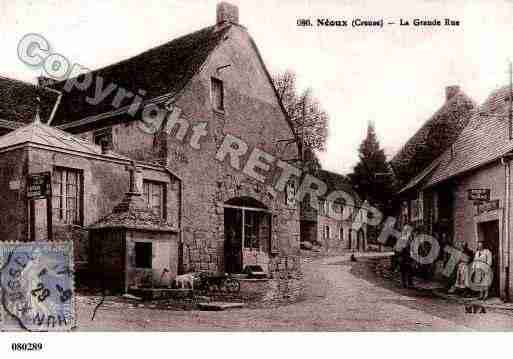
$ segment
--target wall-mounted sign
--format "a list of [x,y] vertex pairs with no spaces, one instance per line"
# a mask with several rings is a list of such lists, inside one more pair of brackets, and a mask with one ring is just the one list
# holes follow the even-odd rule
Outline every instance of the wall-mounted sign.
[[477,206],[477,210],[478,214],[480,214],[491,211],[496,210],[500,208],[500,202],[497,198],[496,200],[489,201],[484,203]]
[[490,199],[490,189],[480,189],[476,188],[478,189],[469,189],[468,192],[468,198],[469,200],[478,201],[489,201]]
[[51,196],[51,172],[43,172],[41,173],[29,174],[27,180],[27,199],[43,199]]

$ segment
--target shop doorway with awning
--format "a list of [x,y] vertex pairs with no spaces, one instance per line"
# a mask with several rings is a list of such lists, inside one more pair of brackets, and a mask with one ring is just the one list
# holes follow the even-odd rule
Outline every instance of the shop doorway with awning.
[[260,202],[250,197],[238,197],[228,200],[224,205],[224,229],[225,233],[224,252],[224,257],[225,271],[229,273],[241,273],[246,265],[260,265],[264,268],[267,264],[270,250],[271,226],[271,214],[267,207]]

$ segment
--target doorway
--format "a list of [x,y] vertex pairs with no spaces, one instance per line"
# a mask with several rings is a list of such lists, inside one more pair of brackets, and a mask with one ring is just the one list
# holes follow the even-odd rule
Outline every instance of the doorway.
[[365,235],[363,229],[360,228],[357,233],[357,249],[360,251],[365,251]]
[[224,229],[225,233],[224,250],[224,255],[225,271],[229,273],[242,273],[245,264],[255,264],[253,263],[244,263],[244,258],[248,253],[255,254],[262,252],[266,253],[270,252],[271,224],[271,218],[270,213],[264,205],[258,201],[247,197],[242,197],[228,200],[224,206]]
[[491,221],[483,222],[479,224],[479,236],[480,240],[483,240],[484,248],[489,249],[492,255],[492,268],[493,278],[491,286],[489,290],[489,297],[496,297],[500,295],[500,275],[499,260],[500,256],[499,245],[499,221],[497,220]]
[[225,271],[229,273],[240,273],[242,270],[242,211],[232,208],[225,208],[224,212],[225,242],[224,248],[225,262]]

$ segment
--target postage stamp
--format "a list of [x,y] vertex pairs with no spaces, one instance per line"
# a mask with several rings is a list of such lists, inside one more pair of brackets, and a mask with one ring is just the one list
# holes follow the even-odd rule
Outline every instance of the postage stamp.
[[0,312],[1,316],[0,331],[17,331],[21,330],[34,331],[66,331],[76,326],[74,293],[73,248],[72,242],[25,242],[0,242],[0,289],[1,299]]

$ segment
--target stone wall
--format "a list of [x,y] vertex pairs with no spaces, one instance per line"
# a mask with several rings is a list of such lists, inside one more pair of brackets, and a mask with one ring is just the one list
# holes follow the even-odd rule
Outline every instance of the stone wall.
[[[232,198],[249,197],[262,203],[271,213],[272,232],[269,259],[269,271],[273,278],[280,278],[281,283],[294,280],[300,273],[299,256],[299,212],[297,208],[287,208],[285,194],[269,190],[278,172],[273,173],[273,168],[268,172],[264,184],[242,173],[242,169],[252,150],[258,148],[278,158],[297,158],[297,149],[283,144],[277,140],[291,137],[291,131],[271,85],[254,49],[249,41],[247,33],[243,29],[233,28],[226,40],[211,56],[200,73],[194,77],[176,101],[176,105],[181,111],[181,116],[192,126],[202,122],[207,122],[207,134],[201,141],[201,150],[196,150],[189,145],[190,131],[182,141],[176,139],[176,129],[165,134],[165,140],[161,141],[168,152],[168,166],[183,178],[183,259],[184,271],[195,271],[199,270],[224,271],[224,203]],[[231,167],[228,159],[221,163],[215,159],[217,151],[227,134],[238,137],[248,145],[248,152],[240,158],[241,165],[238,170]],[[225,95],[225,109],[223,113],[216,112],[211,106],[210,83],[212,76],[223,80]],[[278,287],[285,297],[292,290],[283,284]],[[220,72],[216,69],[228,63],[230,67]]]
[[[53,240],[70,240],[74,241],[75,260],[79,271],[87,264],[89,247],[89,238],[86,227],[112,211],[113,207],[121,201],[128,188],[128,173],[125,168],[128,163],[114,159],[108,159],[101,156],[94,158],[57,151],[33,148],[27,148],[3,153],[0,157],[0,206],[3,214],[0,218],[0,236],[2,240],[19,241],[28,240],[29,223],[27,201],[25,195],[27,174],[48,171],[52,172],[55,167],[63,167],[81,171],[83,179],[83,221],[81,225],[71,225],[53,221]],[[167,196],[166,200],[168,220],[178,227],[179,215],[179,187],[176,180],[165,171],[154,167],[147,167],[142,169],[144,178],[166,183],[167,189]],[[34,225],[36,239],[47,239],[46,209],[47,203],[46,199],[36,200],[35,207],[36,220]]]
[[[176,233],[162,233],[147,231],[136,231],[128,230],[126,238],[127,263],[126,266],[128,283],[126,287],[147,287],[152,286],[157,287],[170,286],[177,274],[178,252],[178,238]],[[135,242],[141,242],[152,243],[153,248],[152,261],[152,267],[147,269],[140,268],[136,268],[135,255]]]
[[0,236],[1,240],[18,241],[23,241],[27,240],[28,234],[27,203],[25,195],[26,181],[26,174],[28,170],[27,161],[27,151],[23,149],[18,149],[0,154]]

